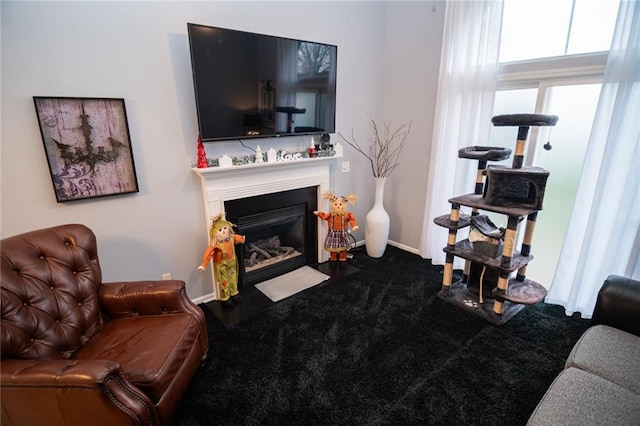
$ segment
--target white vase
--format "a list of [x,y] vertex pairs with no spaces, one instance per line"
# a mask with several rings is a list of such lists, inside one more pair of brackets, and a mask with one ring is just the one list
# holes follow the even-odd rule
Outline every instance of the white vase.
[[376,258],[382,257],[386,248],[388,240],[390,225],[390,218],[383,206],[384,190],[386,178],[383,177],[379,178],[375,178],[375,199],[373,208],[367,214],[365,220],[365,245],[367,254],[371,257]]

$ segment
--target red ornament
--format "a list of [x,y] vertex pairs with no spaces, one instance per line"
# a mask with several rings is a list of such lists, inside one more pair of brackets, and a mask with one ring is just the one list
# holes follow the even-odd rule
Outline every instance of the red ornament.
[[200,136],[198,136],[197,143],[197,167],[200,168],[205,168],[209,167],[208,162],[206,157],[206,153]]

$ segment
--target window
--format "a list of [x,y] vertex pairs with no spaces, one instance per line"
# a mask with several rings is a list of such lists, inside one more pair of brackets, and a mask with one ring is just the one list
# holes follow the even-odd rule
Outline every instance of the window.
[[[538,217],[533,244],[534,261],[528,265],[527,276],[547,287],[551,284],[574,201],[578,182],[596,108],[619,3],[615,0],[505,0],[504,6],[498,82],[498,90],[495,98],[494,115],[530,112],[559,115],[559,121],[555,127],[532,127],[525,158],[525,166],[540,166],[551,172],[545,192],[543,210]],[[492,145],[514,148],[517,130],[506,127],[493,127],[490,140]],[[554,147],[549,151],[542,148],[548,140]]]
[[618,0],[505,0],[504,5],[500,57],[500,62],[507,62],[539,58],[569,55],[609,50],[618,7]]

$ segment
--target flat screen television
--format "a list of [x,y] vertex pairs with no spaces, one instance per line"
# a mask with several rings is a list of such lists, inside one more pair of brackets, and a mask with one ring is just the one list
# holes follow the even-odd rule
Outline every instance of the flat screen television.
[[326,44],[188,23],[188,30],[199,132],[202,142],[211,141],[328,133],[335,133],[336,79],[337,46]]

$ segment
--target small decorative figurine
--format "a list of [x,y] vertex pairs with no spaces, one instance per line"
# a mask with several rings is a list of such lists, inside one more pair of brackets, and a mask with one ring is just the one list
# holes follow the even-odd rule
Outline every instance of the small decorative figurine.
[[270,163],[276,162],[277,160],[277,152],[274,148],[270,148],[267,152],[267,161]]
[[204,254],[202,262],[197,270],[204,271],[208,262],[213,259],[215,280],[220,289],[220,300],[224,308],[231,308],[242,300],[238,290],[238,261],[235,252],[235,245],[245,243],[245,236],[236,235],[233,230],[234,225],[226,220],[222,214],[213,217],[209,234],[210,236],[210,244]]
[[324,249],[330,253],[330,267],[335,268],[339,262],[341,268],[346,266],[347,252],[351,244],[348,229],[350,225],[353,232],[358,230],[355,217],[351,212],[345,212],[346,203],[355,204],[357,198],[355,194],[350,194],[346,196],[337,196],[328,191],[323,194],[324,198],[330,200],[331,204],[331,213],[316,211],[312,212],[318,217],[328,222],[329,230],[324,243]]
[[316,153],[315,144],[313,138],[312,138],[308,149],[309,157],[312,158],[316,157]]
[[205,149],[200,136],[198,136],[197,141],[197,167],[200,168],[205,168],[209,167],[206,155]]

